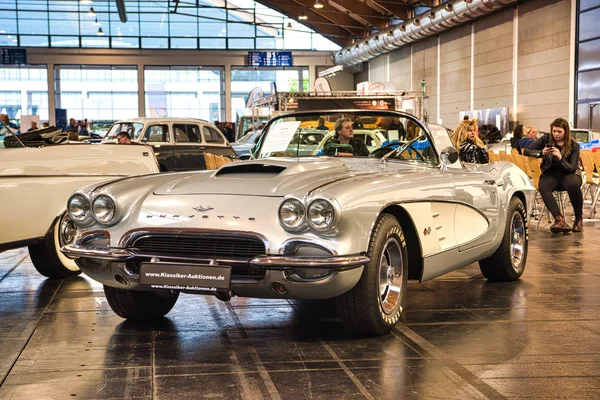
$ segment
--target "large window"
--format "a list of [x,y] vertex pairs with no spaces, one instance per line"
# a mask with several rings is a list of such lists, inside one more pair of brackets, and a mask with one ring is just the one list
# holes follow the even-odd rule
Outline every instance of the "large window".
[[271,92],[271,83],[275,82],[278,91],[285,92],[295,92],[308,91],[309,85],[308,68],[262,68],[259,70],[252,68],[232,68],[231,77],[232,103],[231,101],[232,118],[237,122],[242,115],[249,115],[250,111],[245,108],[247,98],[250,92],[256,87],[260,87],[266,95]]
[[600,89],[598,85],[600,78],[600,29],[597,22],[600,17],[600,0],[578,0],[577,48],[576,52],[577,62],[576,66],[577,72],[575,100],[576,104],[576,128],[590,128],[600,130]]
[[10,120],[18,124],[22,115],[32,115],[39,116],[41,121],[48,121],[48,99],[47,70],[45,66],[0,66],[0,113],[8,114]]
[[74,118],[78,120],[88,119],[88,121],[112,121],[139,116],[138,107],[138,86],[137,67],[133,66],[68,66],[60,65],[55,67],[55,85],[56,109],[66,109],[68,118]]
[[176,117],[199,118],[207,120],[211,122],[224,120],[224,77],[223,70],[219,68],[214,68],[192,66],[188,67],[146,67],[144,73],[145,87],[146,117]]
[[[336,50],[340,47],[306,27],[276,11],[250,0],[228,0],[224,2],[216,2],[209,0],[185,1],[167,1],[125,0],[127,23],[121,23],[115,0],[95,0],[91,3],[75,0],[0,0],[0,46],[114,48],[205,49],[297,49]],[[177,12],[173,11],[177,3]]]

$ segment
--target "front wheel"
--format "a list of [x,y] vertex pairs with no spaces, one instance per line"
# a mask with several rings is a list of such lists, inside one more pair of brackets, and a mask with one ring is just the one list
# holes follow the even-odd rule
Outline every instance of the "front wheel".
[[509,204],[505,229],[502,241],[499,247],[493,255],[485,259],[479,261],[480,269],[485,278],[492,281],[513,281],[519,279],[523,273],[525,268],[528,249],[528,234],[527,213],[525,207],[519,198],[513,197]]
[[81,271],[74,260],[64,255],[59,249],[63,246],[72,243],[74,239],[77,228],[69,215],[65,213],[61,218],[59,218],[42,242],[32,245],[28,247],[31,260],[34,266],[39,273],[49,278],[64,278],[79,275]]
[[127,290],[110,287],[105,285],[104,290],[106,298],[112,310],[122,318],[140,321],[149,321],[158,319],[164,317],[174,306],[179,296],[179,292],[173,291],[143,291]]
[[406,292],[408,269],[408,258],[405,239],[401,226],[395,217],[389,214],[382,214],[377,221],[370,241],[368,254],[370,261],[364,268],[363,273],[359,281],[353,289],[337,298],[339,315],[344,325],[354,332],[362,335],[373,336],[385,334],[392,330],[398,321],[403,310]]

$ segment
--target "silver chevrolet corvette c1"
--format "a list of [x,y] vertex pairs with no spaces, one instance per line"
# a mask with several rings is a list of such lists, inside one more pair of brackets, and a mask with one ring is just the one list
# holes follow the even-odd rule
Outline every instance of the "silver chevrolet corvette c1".
[[[74,243],[61,249],[90,277],[104,284],[106,299],[120,317],[139,320],[163,317],[171,310],[181,292],[213,295],[225,301],[234,296],[297,299],[335,299],[342,322],[357,334],[378,335],[391,331],[403,312],[408,279],[426,281],[477,261],[485,278],[495,281],[517,280],[522,274],[526,264],[528,240],[528,217],[536,192],[525,174],[513,164],[503,162],[484,165],[462,165],[444,127],[424,124],[409,114],[392,111],[339,111],[297,112],[272,118],[255,146],[252,160],[229,163],[217,170],[134,177],[86,187],[75,192],[68,201],[68,212],[78,227]],[[311,155],[299,156],[299,140],[293,140],[305,131],[314,131],[322,117],[320,130],[341,131],[340,139],[318,144]],[[376,131],[388,140],[366,156],[364,143],[353,137],[352,124],[359,122],[362,130]]]

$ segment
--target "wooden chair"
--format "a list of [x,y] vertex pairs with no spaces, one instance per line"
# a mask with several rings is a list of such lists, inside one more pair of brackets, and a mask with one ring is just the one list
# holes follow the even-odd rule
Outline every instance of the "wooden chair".
[[216,156],[215,157],[216,161],[217,169],[230,162],[232,162],[232,160],[227,157],[218,155]]
[[524,160],[522,155],[518,154],[518,151],[517,154],[512,154],[513,162],[518,167],[529,176],[528,172],[528,168],[526,168],[525,164],[525,160]]
[[206,168],[208,170],[213,170],[217,169],[217,165],[215,155],[211,153],[206,153],[205,151],[204,156]]
[[[532,177],[532,182],[534,186],[537,191],[536,196],[537,199],[539,192],[539,180],[541,176],[541,169],[540,167],[541,159],[533,157],[525,157],[531,169]],[[563,197],[565,191],[555,191],[554,194],[557,201],[561,210],[563,216],[565,215]],[[547,211],[545,204],[542,198],[542,204],[543,204],[541,212],[539,214],[538,222],[536,228],[536,232],[538,229],[545,211]],[[548,214],[548,218],[549,224],[551,221],[549,211]]]
[[497,162],[501,161],[499,154],[492,151],[489,151],[488,153],[489,157],[489,161],[492,162]]
[[598,174],[594,172],[595,168],[597,171],[597,166],[595,163],[594,158],[590,150],[580,150],[580,158],[582,162],[585,174],[585,189],[583,193],[584,199],[587,191],[592,195],[592,205],[589,218],[593,218],[595,212],[595,208],[600,192],[600,184]]

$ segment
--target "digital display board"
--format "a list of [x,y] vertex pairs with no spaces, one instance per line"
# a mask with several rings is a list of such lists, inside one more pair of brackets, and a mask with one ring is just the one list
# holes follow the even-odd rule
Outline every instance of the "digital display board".
[[288,67],[293,66],[292,52],[286,51],[280,52],[270,51],[252,51],[248,53],[248,66],[253,67]]
[[14,49],[0,48],[0,65],[5,64],[27,64],[27,58],[26,49]]

